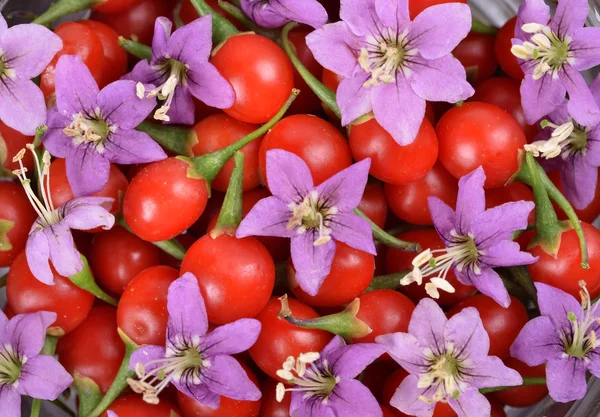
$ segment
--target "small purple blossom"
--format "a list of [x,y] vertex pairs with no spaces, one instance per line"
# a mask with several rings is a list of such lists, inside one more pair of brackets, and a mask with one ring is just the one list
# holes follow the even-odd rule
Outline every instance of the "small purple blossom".
[[556,12],[550,21],[550,8],[541,0],[526,0],[519,9],[513,42],[512,53],[518,58],[525,75],[521,85],[521,98],[526,119],[529,124],[533,124],[554,110],[564,102],[566,92],[570,97],[567,105],[569,112],[579,124],[587,126],[597,123],[600,118],[600,110],[580,72],[600,64],[600,28],[583,28],[588,12],[588,0],[559,0]]
[[319,28],[327,23],[328,17],[327,13],[324,7],[316,0],[241,0],[241,5],[242,9],[247,16],[260,26],[267,28],[276,28],[284,26],[285,24],[293,21],[306,24],[315,28]]
[[[41,199],[37,196],[25,174],[27,170],[23,166],[21,160],[25,152],[23,148],[15,158],[22,168],[13,172],[19,178],[32,205],[39,217],[31,227],[25,249],[28,265],[35,278],[46,285],[54,285],[54,276],[50,266],[50,262],[61,276],[69,277],[75,275],[84,269],[84,264],[74,242],[71,230],[91,230],[101,227],[106,230],[111,229],[115,221],[114,217],[109,211],[115,199],[102,197],[82,197],[71,200],[55,209],[50,192],[50,155],[44,151],[41,171],[38,176],[41,187]],[[27,145],[34,155],[36,168],[40,163],[32,145]]]
[[518,243],[511,240],[514,231],[527,229],[528,216],[534,207],[534,203],[525,201],[511,202],[486,210],[484,189],[485,173],[480,166],[478,169],[460,179],[456,211],[436,197],[429,197],[428,202],[435,228],[445,245],[446,249],[432,250],[428,249],[416,257],[413,261],[414,270],[402,279],[401,284],[406,285],[416,282],[421,285],[423,277],[434,276],[425,287],[429,295],[435,298],[439,297],[438,289],[454,293],[454,289],[445,279],[448,271],[452,268],[458,279],[463,285],[473,285],[482,293],[492,298],[504,307],[510,306],[510,297],[500,277],[492,268],[499,267],[533,264],[537,259],[527,252],[522,252]]
[[36,24],[27,24],[17,25],[9,28],[4,17],[0,15],[0,120],[10,127],[26,135],[34,135],[38,126],[43,125],[46,121],[46,105],[43,93],[40,89],[31,79],[37,77],[51,61],[57,52],[62,49],[62,40],[55,34],[43,26]]
[[340,14],[342,21],[327,25],[307,36],[306,40],[317,61],[326,68],[344,77],[337,90],[337,100],[342,116],[342,124],[346,126],[358,118],[372,111],[379,124],[401,145],[407,145],[414,141],[424,118],[426,101],[445,101],[453,103],[470,97],[474,92],[473,88],[467,83],[465,69],[459,61],[451,56],[451,52],[468,33],[471,27],[471,15],[469,7],[464,4],[452,3],[433,6],[426,9],[410,22],[407,0],[342,0]]
[[372,343],[363,343],[347,345],[340,336],[336,336],[320,353],[310,352],[302,354],[296,359],[289,357],[277,373],[279,377],[287,381],[293,388],[286,388],[281,382],[277,387],[277,400],[281,402],[286,392],[292,392],[292,398],[290,408],[290,415],[306,417],[348,417],[352,416],[369,417],[382,417],[381,409],[373,395],[363,384],[355,379],[365,368],[386,352],[387,348],[383,345]]
[[18,315],[9,320],[0,309],[0,409],[3,417],[21,417],[21,399],[22,395],[44,400],[55,400],[66,389],[71,385],[73,379],[58,361],[52,356],[40,354],[44,344],[47,329],[56,319],[56,313],[50,312],[39,312],[28,314]]
[[370,159],[363,160],[339,172],[315,188],[310,170],[304,161],[294,154],[283,150],[275,149],[267,152],[266,168],[268,184],[273,196],[260,200],[252,209],[240,224],[236,234],[238,238],[249,236],[273,236],[291,238],[291,256],[299,286],[310,295],[315,295],[330,271],[336,248],[335,240],[343,242],[352,247],[376,255],[371,228],[368,222],[352,212],[360,203],[368,178]]
[[212,47],[212,15],[205,15],[171,33],[172,23],[167,17],[156,18],[151,61],[141,60],[131,72],[122,78],[155,86],[148,91],[140,88],[140,95],[147,94],[147,97],[158,97],[165,102],[155,113],[154,118],[165,122],[192,125],[194,121],[195,106],[192,99],[192,95],[209,106],[224,109],[231,107],[235,99],[235,94],[229,82],[223,78],[214,65],[208,62]]
[[219,327],[207,334],[208,324],[206,308],[195,275],[186,273],[169,286],[167,307],[169,315],[167,330],[166,347],[147,345],[137,350],[132,354],[130,365],[136,372],[139,380],[128,379],[129,384],[136,393],[143,393],[145,401],[154,404],[158,403],[160,392],[171,383],[181,392],[210,408],[217,409],[220,404],[220,396],[240,400],[257,401],[261,396],[260,391],[250,380],[241,365],[231,356],[249,349],[256,341],[261,329],[261,323],[254,319],[241,319],[229,324]]
[[536,283],[538,299],[541,316],[530,320],[523,328],[511,347],[511,355],[530,366],[535,366],[546,363],[546,378],[550,396],[557,402],[568,402],[583,398],[586,393],[586,370],[600,378],[600,345],[598,341],[600,334],[600,301],[592,304],[584,282],[581,291],[582,302],[580,305],[573,296],[546,284]]
[[121,164],[147,163],[162,160],[167,156],[160,146],[145,133],[134,129],[152,112],[156,103],[155,99],[139,98],[136,94],[136,83],[132,81],[117,81],[110,84],[100,91],[96,82],[79,56],[73,55],[65,55],[60,58],[57,64],[55,73],[56,91],[56,106],[49,111],[48,130],[44,137],[44,146],[53,156],[66,158],[66,166],[67,176],[73,192],[76,197],[91,195],[103,189],[108,182],[111,162]]
[[395,333],[377,337],[376,342],[388,346],[388,352],[410,375],[403,380],[392,399],[390,404],[406,414],[421,417],[432,417],[436,402],[447,402],[460,417],[478,417],[490,415],[491,405],[478,389],[499,386],[517,386],[524,382],[518,372],[505,366],[500,358],[493,356],[488,356],[490,340],[484,328],[478,312],[474,307],[466,308],[448,320],[441,308],[432,299],[422,299],[416,307],[410,320],[408,333]]
[[[526,150],[532,152],[534,156],[540,156],[547,159],[543,161],[546,170],[560,169],[565,196],[578,209],[583,209],[591,203],[595,195],[598,177],[598,167],[600,167],[600,120],[593,125],[583,126],[576,122],[568,110],[568,101],[566,100],[558,108],[548,115],[544,123],[545,129],[539,134],[534,143],[525,146]],[[597,77],[594,82],[590,85],[590,89],[596,102],[600,104],[600,77]]]

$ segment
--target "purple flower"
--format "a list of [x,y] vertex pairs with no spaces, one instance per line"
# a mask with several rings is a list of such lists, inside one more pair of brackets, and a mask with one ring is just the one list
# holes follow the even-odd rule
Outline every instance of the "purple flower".
[[34,135],[37,127],[46,123],[46,105],[43,93],[31,79],[38,76],[50,62],[58,51],[62,49],[62,41],[59,37],[43,26],[35,24],[25,24],[13,26],[9,29],[6,20],[0,15],[0,120],[12,128],[26,135]]
[[327,13],[324,7],[316,0],[241,0],[241,7],[245,14],[256,23],[261,26],[267,28],[278,28],[292,21],[306,24],[315,28],[319,28],[327,23],[328,17]]
[[[30,181],[26,176],[27,169],[23,167],[21,160],[25,152],[23,148],[14,159],[20,163],[21,168],[13,172],[20,180],[31,203],[39,217],[32,225],[26,245],[26,256],[29,268],[37,280],[48,285],[54,285],[54,277],[49,261],[61,276],[70,277],[83,270],[84,266],[80,253],[76,248],[70,229],[83,230],[91,230],[101,227],[106,230],[112,228],[115,221],[114,217],[109,211],[114,202],[113,198],[97,197],[82,197],[74,199],[55,209],[50,193],[50,155],[44,151],[41,171],[38,176],[41,187],[41,198],[38,197],[31,187]],[[36,168],[40,166],[40,162],[37,157],[32,145],[27,145],[34,155]]]
[[582,301],[581,306],[573,296],[546,284],[536,283],[539,307],[542,315],[529,321],[523,328],[511,347],[511,355],[531,366],[535,366],[546,363],[546,377],[550,396],[557,402],[568,402],[583,398],[586,393],[586,369],[596,376],[600,378],[600,345],[597,340],[600,335],[600,301],[592,305],[584,282],[580,282],[582,289],[581,293]]
[[274,236],[291,238],[291,255],[299,286],[310,295],[315,295],[330,271],[336,248],[336,240],[343,242],[352,247],[376,255],[371,228],[368,222],[352,212],[360,203],[368,178],[370,158],[363,160],[339,172],[318,186],[314,186],[311,173],[304,161],[293,153],[277,149],[268,151],[266,166],[268,184],[273,196],[260,200],[252,209],[240,224],[236,234],[238,238],[249,236]]
[[482,293],[492,298],[504,307],[510,306],[510,297],[500,277],[492,268],[499,267],[533,264],[537,259],[527,252],[521,252],[519,244],[510,240],[514,231],[526,229],[529,214],[534,207],[534,203],[522,201],[508,203],[486,210],[484,189],[485,173],[480,166],[478,169],[460,179],[458,197],[455,211],[436,197],[429,197],[428,202],[435,228],[445,245],[446,249],[432,250],[428,249],[416,257],[413,261],[414,270],[401,281],[404,286],[416,281],[420,286],[423,277],[434,276],[425,287],[429,295],[435,298],[439,297],[438,288],[453,293],[454,289],[445,279],[448,271],[452,268],[458,279],[463,285],[473,285]]
[[[539,134],[534,143],[525,145],[525,149],[537,156],[545,158],[544,165],[548,170],[561,169],[561,178],[565,195],[577,209],[583,209],[591,203],[595,195],[598,177],[598,168],[600,164],[600,121],[591,125],[583,126],[576,122],[569,112],[567,99],[559,107],[547,116],[546,120],[543,124],[546,128]],[[590,85],[590,89],[596,102],[600,104],[600,77],[597,77],[594,82]]]
[[359,117],[372,111],[379,124],[402,146],[413,142],[424,119],[426,101],[445,101],[453,103],[470,97],[474,92],[473,88],[467,83],[465,69],[459,61],[452,57],[451,52],[468,33],[471,27],[471,14],[468,5],[453,3],[433,6],[426,9],[411,22],[408,16],[408,0],[342,0],[340,14],[342,21],[327,25],[307,36],[306,40],[317,61],[326,68],[344,77],[337,91],[337,100],[342,116],[342,124],[346,126]]
[[489,416],[491,407],[485,396],[480,393],[478,389],[499,386],[514,386],[522,384],[523,380],[518,372],[505,366],[500,358],[488,355],[490,343],[489,337],[484,328],[478,312],[474,307],[466,308],[448,320],[441,308],[432,299],[422,299],[416,307],[410,320],[408,333],[395,333],[377,337],[375,341],[388,346],[388,353],[410,374],[402,381],[390,403],[403,413],[420,417],[432,417],[436,402],[447,402],[460,417],[474,417]]
[[292,392],[292,398],[290,408],[290,415],[306,417],[348,417],[352,416],[369,417],[382,417],[381,409],[373,395],[363,384],[355,379],[366,367],[387,351],[385,346],[372,343],[361,343],[347,346],[341,336],[336,336],[320,353],[312,352],[302,354],[296,359],[290,356],[276,374],[294,387],[288,389],[281,382],[277,387],[277,400],[281,402],[286,392]]
[[158,395],[170,382],[181,392],[209,407],[215,409],[219,407],[221,396],[239,400],[257,401],[262,394],[250,380],[241,365],[231,356],[249,349],[256,341],[261,329],[261,323],[254,319],[242,319],[217,328],[207,335],[208,321],[205,305],[196,279],[192,273],[186,273],[169,286],[167,307],[169,314],[166,347],[149,345],[140,348],[132,354],[130,365],[137,373],[139,380],[127,380],[135,393],[143,393],[145,401],[154,404],[159,403]]
[[600,110],[580,72],[600,64],[600,28],[583,28],[588,12],[588,0],[559,0],[554,17],[550,21],[550,10],[543,0],[526,0],[520,7],[511,51],[520,61],[525,77],[521,85],[521,97],[526,119],[529,124],[533,124],[562,104],[567,92],[569,96],[568,110],[577,122],[586,126],[596,124],[600,118]]
[[40,353],[44,344],[47,329],[56,319],[56,313],[46,312],[39,312],[28,314],[18,315],[9,320],[0,309],[0,409],[3,417],[21,417],[21,396],[23,395],[44,400],[54,400],[66,389],[70,386],[73,380],[69,374],[55,358]]
[[154,118],[166,122],[193,125],[195,109],[192,96],[212,107],[223,109],[231,107],[235,99],[235,94],[232,87],[208,61],[212,46],[212,15],[206,15],[176,30],[171,36],[172,23],[167,17],[156,18],[152,50],[152,57],[150,61],[142,60],[123,78],[157,86],[147,91],[140,89],[140,96],[147,93],[148,97],[158,97],[165,102],[155,113]]
[[66,158],[66,166],[67,176],[75,197],[90,195],[103,189],[108,182],[111,162],[122,164],[147,163],[165,159],[166,155],[162,148],[146,134],[135,129],[152,111],[156,103],[155,99],[139,98],[136,94],[136,83],[132,81],[117,81],[110,84],[100,91],[90,72],[79,56],[73,55],[60,57],[55,71],[56,93],[56,106],[50,110],[48,120],[48,130],[44,138],[44,146],[53,156]]

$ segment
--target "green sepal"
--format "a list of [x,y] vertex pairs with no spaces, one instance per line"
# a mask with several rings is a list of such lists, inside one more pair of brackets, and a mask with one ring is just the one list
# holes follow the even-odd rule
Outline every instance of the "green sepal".
[[200,16],[204,16],[210,14],[212,15],[213,41],[213,45],[218,45],[227,40],[231,36],[239,34],[241,32],[227,19],[220,15],[203,0],[191,0],[192,4]]
[[279,298],[281,305],[281,309],[278,314],[278,318],[283,319],[295,326],[304,328],[324,330],[342,337],[349,342],[354,338],[360,338],[365,336],[372,332],[372,329],[364,322],[356,317],[360,307],[360,300],[357,298],[347,306],[345,310],[339,313],[324,316],[312,319],[301,319],[294,317],[290,309],[287,294]]
[[234,236],[237,229],[242,219],[242,199],[243,189],[244,167],[244,152],[237,151],[234,156],[235,163],[234,167],[215,228],[210,231],[210,236],[214,239],[223,234],[227,234]]
[[79,402],[78,413],[79,416],[85,416],[92,412],[92,410],[98,406],[103,396],[98,384],[91,379],[82,375],[77,372],[73,376],[75,389],[77,393]]
[[85,256],[81,255],[81,259],[84,265],[83,270],[73,276],[69,277],[69,280],[78,287],[85,290],[89,292],[99,299],[107,303],[116,307],[118,304],[118,300],[117,300],[106,293],[97,285],[94,278],[88,262]]
[[152,56],[152,50],[150,46],[141,43],[133,40],[127,39],[123,36],[119,36],[118,41],[119,46],[127,52],[136,57],[143,60],[150,60]]
[[157,124],[151,122],[145,121],[136,127],[136,130],[146,133],[156,142],[163,147],[179,155],[191,157],[193,156],[192,148],[198,143],[198,138],[193,128],[182,126]]
[[14,249],[7,235],[8,232],[14,227],[15,223],[12,221],[4,219],[0,219],[0,251],[8,251]]
[[485,24],[478,20],[474,18],[472,18],[472,23],[471,32],[493,36],[494,36],[498,33],[498,29],[495,28]]

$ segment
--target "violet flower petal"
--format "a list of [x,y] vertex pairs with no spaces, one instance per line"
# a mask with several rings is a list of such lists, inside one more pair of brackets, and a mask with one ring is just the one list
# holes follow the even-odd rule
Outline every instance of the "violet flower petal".
[[414,375],[410,374],[402,381],[392,398],[389,404],[406,414],[422,417],[430,417],[433,415],[436,403],[427,403],[418,398],[423,395],[427,395],[431,391],[430,397],[433,393],[432,387],[424,388],[418,388],[418,383],[419,379]]
[[480,261],[485,264],[491,267],[513,266],[533,264],[539,259],[531,255],[530,253],[522,251],[520,245],[516,242],[509,240],[503,240],[484,250],[486,254],[480,255]]
[[559,359],[550,359],[546,365],[546,377],[549,394],[555,401],[564,403],[584,398],[587,392],[586,371],[586,363],[583,358],[576,358],[568,355],[568,357]]
[[457,399],[451,398],[449,400],[449,404],[459,417],[477,417],[490,415],[491,411],[491,406],[487,398],[474,387],[471,387],[461,392]]
[[266,160],[267,181],[272,194],[286,202],[293,202],[297,203],[301,202],[304,198],[314,187],[312,176],[305,162],[299,157],[293,153],[278,149],[267,151]]
[[446,244],[450,244],[451,232],[455,226],[456,213],[445,203],[437,197],[428,197],[428,206],[432,219],[435,219],[434,226],[437,232]]
[[8,387],[0,390],[0,408],[3,412],[6,417],[21,417],[21,397],[13,387]]
[[235,98],[235,93],[231,85],[219,72],[213,64],[207,62],[188,70],[188,75],[187,84],[192,95],[209,106],[221,109],[225,109],[229,108],[234,104]]
[[151,372],[162,365],[159,363],[150,363],[165,358],[166,353],[166,349],[161,346],[150,345],[146,345],[135,350],[132,354],[130,359],[129,366],[131,370],[135,370],[137,364],[139,363],[143,364],[146,372],[147,373]]
[[488,334],[484,328],[478,310],[472,307],[468,307],[463,310],[449,319],[445,327],[444,336],[445,340],[453,343],[455,352],[457,352],[457,356],[465,356],[472,360],[482,358],[487,358],[490,345],[490,340]]
[[526,74],[520,88],[521,97],[526,120],[528,124],[534,124],[564,102],[566,92],[565,88],[559,79],[554,79],[550,73],[546,73],[537,81],[532,79],[531,75]]
[[83,197],[75,198],[71,200],[64,204],[64,209],[65,213],[66,213],[78,207],[83,206],[95,205],[103,208],[108,211],[113,207],[114,199],[110,197],[89,196],[87,197]]
[[546,26],[550,19],[550,9],[544,0],[527,0],[520,5],[517,16],[517,20],[515,30],[515,38],[524,39],[527,34],[521,30],[524,23],[538,23]]
[[569,65],[565,65],[559,74],[559,78],[566,89],[569,96],[567,104],[570,115],[580,124],[586,126],[594,126],[600,119],[600,110],[583,76],[576,70]]
[[456,224],[460,233],[466,235],[470,228],[471,222],[479,215],[485,211],[485,195],[483,186],[486,179],[485,173],[480,165],[476,170],[460,178],[459,183],[459,189],[457,197],[456,210]]
[[534,318],[526,323],[511,346],[510,351],[511,356],[525,363],[529,366],[537,366],[542,364],[551,359],[557,359],[561,358],[564,351],[564,347],[552,322],[549,318],[544,316]]
[[63,43],[60,37],[55,34],[45,27],[37,24],[20,24],[12,27],[0,36],[0,50],[4,51],[3,58],[16,73],[17,78],[29,80],[39,75],[50,62],[58,51],[62,49]]
[[331,235],[335,240],[340,241],[353,248],[375,255],[377,254],[373,238],[372,228],[366,220],[356,214],[350,213],[344,213],[333,216],[330,222],[332,234]]
[[378,336],[375,340],[376,342],[387,346],[387,353],[400,365],[411,374],[421,374],[424,369],[424,365],[428,360],[422,353],[424,348],[420,345],[418,340],[412,334],[399,332]]
[[19,380],[17,390],[20,394],[44,400],[54,400],[66,389],[72,384],[73,378],[55,358],[47,355],[39,355],[34,357],[30,357],[23,366]]
[[354,35],[351,31],[348,25],[344,22],[337,22],[326,25],[306,36],[306,44],[312,52],[316,60],[324,67],[346,78],[352,78],[356,70],[362,71],[367,78],[369,75],[358,66],[357,56],[361,47],[361,39]]
[[291,255],[293,264],[296,271],[296,279],[300,287],[310,295],[316,295],[324,280],[329,274],[333,260],[336,246],[333,240],[318,246],[313,245],[316,239],[314,231],[308,229],[305,233],[294,236],[291,240]]
[[491,208],[476,216],[472,221],[470,225],[470,230],[475,237],[475,242],[480,250],[486,249],[500,240],[510,240],[514,231],[527,229],[528,223],[528,216],[535,206],[534,202],[520,201],[507,203]]
[[208,322],[206,309],[203,297],[202,297],[196,277],[191,273],[187,272],[177,279],[169,286],[167,307],[169,314],[167,329],[167,340],[178,335],[184,335],[190,338],[206,334],[208,327]]
[[378,122],[393,138],[399,145],[403,146],[413,142],[419,130],[424,118],[426,103],[424,99],[415,94],[408,81],[398,78],[395,84],[384,84],[372,87],[372,102],[374,115]]
[[327,353],[331,352],[337,349],[337,348],[341,348],[347,346],[347,344],[344,339],[340,336],[339,335],[335,335],[329,342],[321,351],[321,355],[322,357]]
[[316,187],[319,196],[327,196],[328,205],[337,207],[340,212],[349,212],[355,209],[360,204],[368,179],[371,162],[371,158],[366,158],[350,166],[335,174]]
[[589,355],[588,356],[589,361],[587,370],[588,369],[589,370],[591,374],[597,377],[600,377],[600,349],[596,348],[593,352],[593,354]]
[[584,209],[594,200],[597,181],[598,179],[598,166],[593,166],[586,162],[587,153],[586,155],[574,155],[564,162],[561,171],[561,183],[564,184],[564,194],[576,209]]
[[[414,73],[414,77],[408,80],[412,89],[417,96],[430,101],[438,101],[454,103],[465,100],[474,94],[474,90],[466,80],[466,74],[464,66],[455,58],[449,54],[439,58],[433,59],[424,59],[418,56],[411,57],[411,62]],[[446,5],[450,6],[452,3]],[[462,6],[468,6],[460,4]]]
[[241,319],[234,322],[218,327],[214,330],[201,338],[201,344],[204,348],[203,353],[206,357],[210,357],[218,355],[234,355],[245,351],[254,345],[260,333],[261,328],[261,324],[258,320],[252,319]]
[[37,127],[46,122],[46,107],[43,94],[39,88],[33,81],[24,79],[12,79],[4,77],[0,86],[0,118],[5,124],[14,129],[19,131],[25,135],[31,136],[35,135]]
[[159,161],[168,157],[164,151],[147,133],[134,130],[118,130],[110,134],[108,139],[104,144],[104,157],[114,163],[126,165],[140,163],[145,163]]
[[452,51],[467,35],[471,29],[472,21],[470,8],[466,4],[454,3],[436,5],[429,7],[416,16],[410,27],[409,37],[411,40],[411,47],[418,49],[419,53],[423,58],[430,59],[435,59],[445,57],[450,57]]
[[291,416],[298,417],[337,417],[332,409],[317,397],[313,397],[313,399],[305,399],[303,392],[294,391],[292,394],[289,412]]
[[588,0],[559,0],[556,10],[549,25],[550,29],[561,37],[570,35],[584,26],[586,18],[588,17]]
[[193,125],[195,116],[195,106],[188,85],[179,85],[175,90],[172,104],[170,110],[167,112],[170,119],[166,124],[176,124]]
[[6,327],[9,321],[9,320],[4,311],[0,310],[0,341],[4,341],[5,339],[6,331]]
[[265,28],[278,28],[286,24],[289,20],[277,10],[273,7],[272,3],[274,4],[277,0],[264,1],[258,0],[240,0],[241,8],[246,16],[247,16],[258,25]]
[[568,313],[573,313],[579,321],[581,318],[581,306],[577,300],[573,296],[547,284],[539,283],[535,283],[538,296],[538,302],[541,314],[549,318],[552,322],[556,329],[560,330],[571,331],[572,325],[568,318]]
[[14,347],[17,352],[21,355],[31,358],[38,355],[44,346],[47,328],[55,322],[57,315],[53,312],[42,311],[40,312],[25,314],[21,314],[14,317],[8,322],[3,340],[4,344],[8,344]]
[[572,36],[570,47],[575,57],[575,59],[572,65],[577,71],[584,71],[600,64],[600,28],[579,28]]
[[87,144],[83,143],[75,147],[70,148],[69,153],[66,159],[66,169],[67,177],[73,193],[75,197],[85,196],[93,194],[98,192],[104,188],[108,181],[110,172],[110,163],[103,155],[96,151],[95,146],[91,141]]
[[97,97],[99,92],[99,88],[90,71],[78,55],[63,55],[59,59],[56,65],[55,75],[56,95],[56,103],[59,110],[64,116],[73,116],[81,112],[89,114],[94,114],[97,104]]
[[0,15],[0,36],[8,29],[8,25],[4,17],[5,16]]
[[106,122],[110,125],[114,125],[123,130],[130,130],[135,128],[148,117],[156,105],[156,98],[145,98],[140,99],[136,94],[136,82],[127,80],[116,81],[106,86],[97,96],[97,103]]
[[316,0],[306,0],[302,1],[292,0],[270,0],[269,5],[278,13],[286,18],[286,21],[293,21],[305,24],[317,29],[326,24],[328,20],[328,14],[324,7]]
[[380,19],[375,8],[375,0],[345,0],[341,2],[340,13],[340,17],[350,28],[354,34],[360,36],[362,35],[367,36],[373,33],[377,33],[379,29],[376,22]]
[[401,33],[410,26],[409,13],[408,0],[375,0],[375,7],[377,16],[382,24],[392,29],[397,33]]
[[371,77],[367,72],[362,72],[353,77],[344,78],[339,85],[336,94],[336,98],[342,117],[341,122],[343,126],[347,126],[355,120],[373,110],[371,95],[372,89],[363,87],[363,84]]
[[[498,274],[492,268],[483,268],[480,274],[475,274],[468,268],[467,273],[468,281],[483,294],[493,299],[501,305],[506,308],[511,305],[511,300],[502,280]],[[464,274],[459,273],[455,270],[457,277]]]
[[468,380],[469,384],[477,388],[486,388],[502,386],[517,386],[523,384],[523,379],[519,372],[504,365],[501,359],[495,356],[490,356],[473,359],[471,364],[465,372],[469,375]]
[[387,346],[375,343],[359,343],[335,349],[326,355],[332,373],[338,377],[345,379],[355,379],[364,369],[387,351]]
[[61,114],[56,106],[53,106],[48,112],[47,129],[44,135],[43,140],[44,147],[52,156],[60,158],[66,158],[69,153],[70,148],[73,146],[73,138],[65,135],[63,131],[65,127],[70,125],[72,119]]
[[290,238],[296,235],[296,231],[287,229],[287,224],[291,217],[292,212],[282,200],[277,197],[271,196],[258,201],[241,223],[236,232],[236,237],[241,238],[249,236],[268,236],[285,237]]
[[343,380],[336,384],[332,395],[329,399],[328,406],[332,408],[337,416],[352,416],[354,415],[364,417],[382,417],[382,413],[381,408],[370,390],[357,380],[352,379],[350,380]]
[[81,255],[76,248],[71,232],[67,224],[61,222],[56,224],[51,227],[47,227],[41,232],[45,234],[48,241],[50,260],[56,271],[63,277],[69,277],[75,275],[83,269],[84,265],[81,259]]
[[167,51],[168,56],[187,65],[191,68],[207,63],[212,47],[212,15],[207,15],[198,18],[176,30],[171,36],[168,42]]
[[152,62],[155,62],[166,55],[172,30],[172,23],[170,19],[166,17],[161,16],[155,20],[154,29],[154,33],[152,41]]
[[409,333],[415,337],[421,343],[425,342],[430,347],[436,347],[438,351],[442,351],[445,347],[443,345],[445,326],[448,320],[439,305],[433,299],[425,298],[420,301],[413,312],[409,325]]
[[47,285],[54,285],[54,276],[49,264],[50,250],[48,240],[43,232],[44,231],[34,231],[29,233],[29,236],[25,247],[27,263],[31,272],[37,280]]
[[209,389],[209,387],[204,384],[195,385],[187,384],[181,384],[178,379],[173,379],[172,383],[177,389],[179,391],[191,398],[212,409],[218,409],[220,405],[220,396]]
[[168,75],[164,75],[152,68],[151,64],[146,60],[140,60],[134,67],[131,72],[128,73],[121,77],[121,80],[128,80],[137,82],[141,82],[145,84],[157,85],[161,85],[167,79]]
[[[92,204],[81,204],[69,209],[68,202],[63,206],[67,209],[63,221],[70,229],[83,230],[90,230],[101,227],[105,230],[109,230],[114,226],[115,220],[114,216],[105,208],[100,205]],[[111,197],[111,203],[113,200]]]
[[213,392],[219,395],[238,400],[256,401],[261,398],[261,392],[248,377],[247,373],[241,366],[237,360],[230,356],[220,355],[212,358],[210,367],[205,368],[203,373],[200,377],[205,385]]

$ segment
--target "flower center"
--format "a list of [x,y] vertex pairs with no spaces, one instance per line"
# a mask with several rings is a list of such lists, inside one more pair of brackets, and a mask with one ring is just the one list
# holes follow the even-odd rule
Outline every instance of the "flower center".
[[[155,120],[170,121],[170,117],[166,114],[172,105],[176,88],[180,84],[187,82],[187,73],[188,67],[179,61],[169,58],[153,68],[159,72],[165,81],[154,89],[147,92],[147,98],[157,97],[164,101],[163,105],[155,112],[154,116]],[[137,95],[141,100],[146,92],[142,83],[137,83]]]
[[194,338],[190,341],[186,341],[182,340],[176,341],[177,347],[168,348],[165,357],[161,359],[150,361],[145,364],[137,363],[135,369],[138,379],[128,379],[127,382],[134,392],[139,394],[143,394],[143,400],[148,403],[153,404],[158,404],[159,400],[158,396],[168,385],[174,379],[178,379],[179,383],[183,385],[198,385],[202,383],[200,376],[203,368],[211,367],[210,361],[204,359],[199,350],[200,338]]
[[571,323],[570,333],[561,333],[561,339],[565,348],[565,354],[569,356],[580,358],[587,358],[588,354],[599,346],[596,332],[600,325],[600,319],[596,317],[596,313],[600,305],[599,301],[592,306],[589,294],[586,287],[585,281],[580,281],[579,284],[581,289],[580,292],[582,308],[582,315],[579,321],[574,312],[568,312],[568,319]]
[[317,362],[320,357],[319,353],[314,352],[310,352],[305,354],[300,354],[298,358],[288,357],[281,370],[277,371],[277,375],[281,378],[286,380],[295,387],[286,389],[283,383],[279,383],[277,387],[277,401],[281,402],[286,392],[304,392],[304,398],[316,397],[326,404],[330,396],[340,379],[330,371],[328,361]]
[[525,60],[531,60],[535,61],[535,68],[532,76],[534,80],[540,79],[545,73],[551,73],[554,78],[558,77],[558,73],[562,68],[565,63],[573,64],[574,56],[570,48],[571,38],[568,36],[561,38],[556,34],[547,26],[535,23],[529,23],[522,26],[522,30],[527,33],[532,34],[530,41],[526,41],[521,45],[513,45],[511,51],[516,57]]
[[[475,274],[480,274],[481,270],[478,264],[478,259],[484,252],[478,249],[472,235],[464,236],[453,230],[450,233],[453,240],[447,247],[443,249],[433,250],[427,249],[412,260],[413,270],[399,281],[404,285],[408,285],[415,281],[420,286],[424,277],[432,277],[425,287],[428,294],[433,298],[439,298],[439,289],[452,293],[456,290],[446,279],[449,270],[454,266],[458,272],[462,272],[466,268],[471,268]],[[441,255],[434,257],[435,253]]]
[[0,386],[6,384],[18,384],[18,380],[20,376],[23,365],[28,361],[26,357],[21,358],[14,350],[11,345],[5,345],[4,349],[0,349]]
[[76,115],[73,119],[73,121],[69,126],[64,128],[63,132],[68,136],[73,137],[73,141],[75,145],[79,145],[83,143],[94,143],[96,151],[102,154],[104,151],[104,142],[108,137],[109,133],[114,132],[117,128],[114,126],[109,126],[108,123],[103,120],[100,114],[100,110],[96,109],[95,114],[93,118],[85,118],[81,112]]
[[287,226],[288,231],[296,229],[297,233],[301,234],[306,232],[306,230],[317,230],[320,237],[315,240],[314,245],[317,246],[327,243],[331,240],[331,229],[327,226],[329,221],[330,216],[338,213],[337,207],[327,207],[327,205],[319,200],[319,196],[317,191],[313,190],[299,203],[292,203],[288,206],[292,212],[292,216],[289,220]]
[[7,63],[4,59],[4,52],[1,48],[0,51],[0,78],[6,77],[11,78],[15,78],[16,74],[14,70],[7,67]]
[[553,129],[551,137],[547,140],[536,141],[530,144],[525,145],[525,150],[532,153],[536,157],[540,156],[546,159],[550,159],[560,155],[565,160],[570,156],[580,154],[585,154],[587,150],[587,136],[591,128],[580,126],[571,120],[561,125],[557,125],[546,120],[541,123],[543,128],[549,127]]
[[427,367],[427,372],[420,376],[418,383],[418,388],[424,388],[435,387],[435,392],[431,398],[423,396],[419,396],[419,400],[429,403],[442,401],[447,402],[449,397],[457,398],[460,392],[458,386],[458,382],[465,361],[461,360],[454,355],[454,346],[448,343],[446,347],[446,352],[437,354],[433,353],[430,349],[426,349],[424,353],[428,360]]
[[41,165],[37,153],[33,144],[27,144],[26,148],[32,152],[34,159],[37,172],[40,191],[42,198],[40,199],[31,187],[31,181],[27,178],[26,174],[28,170],[21,163],[27,149],[21,149],[13,159],[13,162],[18,162],[20,167],[18,170],[12,171],[19,179],[31,204],[36,211],[39,217],[35,224],[39,230],[62,221],[62,217],[59,210],[55,209],[50,192],[50,162],[51,158],[48,152],[44,151]]
[[382,32],[375,36],[368,36],[366,40],[366,46],[361,48],[360,54],[358,60],[359,64],[366,72],[371,74],[371,78],[364,83],[364,87],[395,82],[397,72],[401,72],[405,75],[411,74],[406,57],[417,54],[417,50],[408,47],[407,29],[402,34],[387,28]]

